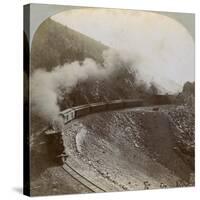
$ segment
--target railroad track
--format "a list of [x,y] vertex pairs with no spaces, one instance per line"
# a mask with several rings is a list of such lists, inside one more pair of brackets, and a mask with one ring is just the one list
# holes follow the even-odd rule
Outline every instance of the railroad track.
[[65,162],[63,165],[63,169],[76,180],[87,188],[92,192],[97,193],[106,192],[106,190],[105,190],[93,183],[89,180],[83,176],[69,165],[69,164]]

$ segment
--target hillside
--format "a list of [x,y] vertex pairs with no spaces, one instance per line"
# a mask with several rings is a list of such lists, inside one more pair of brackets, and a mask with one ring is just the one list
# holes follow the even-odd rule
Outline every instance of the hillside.
[[192,105],[190,106],[194,107],[195,93],[195,82],[186,82],[184,85],[181,93],[179,93],[178,97],[177,97],[179,101],[180,101],[187,105]]
[[35,34],[32,42],[31,55],[31,67],[32,71],[38,68],[43,68],[49,70],[58,65],[62,65],[67,62],[72,62],[76,60],[82,61],[86,57],[92,58],[98,62],[102,62],[102,58],[101,55],[103,50],[107,48],[106,46],[82,34],[77,32],[54,21],[49,18],[42,23],[38,29]]

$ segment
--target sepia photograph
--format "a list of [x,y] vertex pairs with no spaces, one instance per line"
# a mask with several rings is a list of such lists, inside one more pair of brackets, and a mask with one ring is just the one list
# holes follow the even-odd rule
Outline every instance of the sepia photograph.
[[31,196],[37,196],[113,192],[191,187],[195,187],[195,14],[187,13],[166,12],[125,9],[104,8],[35,4],[24,5],[24,143],[24,194]]

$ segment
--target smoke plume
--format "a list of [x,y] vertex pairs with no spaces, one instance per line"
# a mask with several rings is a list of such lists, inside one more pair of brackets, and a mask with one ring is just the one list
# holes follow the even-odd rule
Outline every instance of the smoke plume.
[[[73,29],[110,47],[115,49],[125,56],[135,60],[134,65],[140,74],[141,79],[148,83],[153,82],[162,87],[162,91],[170,93],[180,92],[184,83],[188,81],[194,81],[194,40],[183,24],[187,24],[188,14],[172,13],[171,14],[141,11],[117,9],[82,8],[63,11],[51,17],[55,21]],[[180,23],[178,19],[184,19],[184,23]],[[190,31],[195,31],[191,27]]]
[[31,78],[31,104],[32,112],[37,113],[41,117],[47,121],[53,121],[58,114],[60,110],[58,103],[58,101],[62,99],[64,94],[68,93],[69,94],[74,87],[79,83],[91,78],[96,79],[103,79],[107,77],[114,71],[118,69],[123,66],[129,66],[130,64],[128,59],[124,59],[115,51],[111,49],[103,51],[103,57],[104,61],[102,66],[93,60],[87,57],[83,62],[76,61],[71,63],[67,63],[62,66],[57,66],[51,71],[47,71],[40,69],[36,70],[33,74]]

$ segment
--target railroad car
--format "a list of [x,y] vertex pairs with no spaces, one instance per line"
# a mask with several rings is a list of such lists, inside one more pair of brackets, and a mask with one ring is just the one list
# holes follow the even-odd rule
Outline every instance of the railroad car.
[[90,104],[90,112],[92,113],[104,111],[107,109],[107,103],[103,102],[99,102],[101,103],[94,103]]
[[78,107],[73,108],[75,112],[75,118],[76,118],[86,115],[90,113],[90,105],[88,105],[90,104]]
[[171,102],[171,101],[168,95],[153,95],[147,98],[147,102],[151,105],[159,105],[170,104]]
[[75,110],[71,108],[69,109],[67,109],[61,112],[60,111],[60,115],[63,119],[64,121],[64,125],[65,124],[74,119],[75,117]]
[[134,107],[138,106],[142,106],[143,105],[143,101],[139,100],[135,100],[129,99],[131,100],[123,100],[124,104],[124,108]]
[[124,102],[121,100],[114,100],[109,102],[108,102],[107,106],[108,110],[112,110],[125,108],[124,107]]

